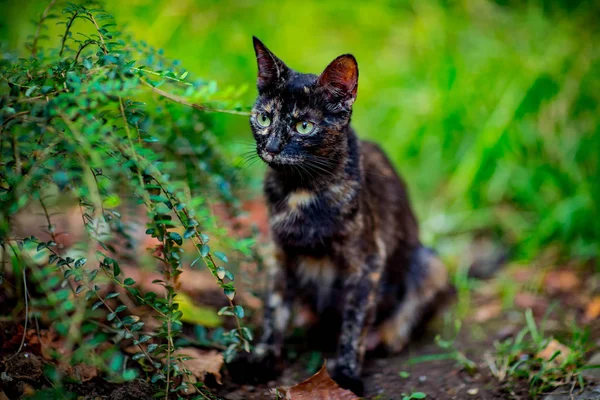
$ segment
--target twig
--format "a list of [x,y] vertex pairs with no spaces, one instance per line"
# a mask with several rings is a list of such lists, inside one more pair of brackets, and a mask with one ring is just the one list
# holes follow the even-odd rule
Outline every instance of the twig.
[[77,11],[76,11],[68,22],[66,26],[65,34],[63,35],[60,52],[59,51],[59,56],[62,56],[64,49],[67,37],[71,27],[74,21],[78,16],[79,15]]
[[104,39],[99,26],[96,21],[91,12],[88,12],[88,14],[92,22],[95,26],[98,32],[99,38],[100,36],[101,46],[105,55],[109,53],[106,47]]
[[216,112],[237,115],[250,116],[251,113],[243,111],[220,109],[210,107],[189,102],[182,98],[164,91],[154,86],[144,79],[140,78],[141,82],[147,86],[151,88],[151,90],[160,95],[180,104],[188,106],[201,111],[210,112]]
[[39,37],[41,27],[47,17],[48,14],[50,10],[54,5],[56,2],[56,0],[52,0],[48,5],[42,14],[42,15],[38,24],[37,25],[36,30],[32,44],[32,57],[36,57],[37,53],[37,45]]
[[[23,335],[21,341],[20,345],[16,353],[6,360],[10,360],[17,356],[23,348],[26,335],[28,326],[29,311],[28,302],[28,292],[26,276],[26,266],[23,262],[23,272],[22,270],[23,276],[24,293],[25,305],[25,318]],[[9,245],[14,254],[18,259],[18,255],[12,245]]]

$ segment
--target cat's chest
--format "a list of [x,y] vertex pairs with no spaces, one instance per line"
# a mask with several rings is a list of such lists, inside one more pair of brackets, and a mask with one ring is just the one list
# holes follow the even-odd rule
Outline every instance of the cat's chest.
[[354,197],[350,195],[349,190],[342,190],[333,186],[325,190],[317,191],[302,189],[291,191],[270,202],[269,209],[269,219],[271,230],[275,239],[282,247],[294,250],[304,254],[316,256],[327,253],[334,241],[342,238],[346,233],[349,220],[352,216],[350,212],[353,206]]

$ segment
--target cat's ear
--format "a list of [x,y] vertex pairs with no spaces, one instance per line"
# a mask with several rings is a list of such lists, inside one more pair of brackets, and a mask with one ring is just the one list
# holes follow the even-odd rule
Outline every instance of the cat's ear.
[[274,86],[286,80],[288,76],[289,68],[278,58],[257,38],[253,36],[253,42],[257,60],[258,68],[258,73],[257,86],[260,92],[272,86]]
[[328,65],[318,78],[318,84],[327,100],[332,101],[339,102],[345,106],[350,107],[356,98],[358,83],[358,67],[355,57],[349,54],[345,54],[338,57]]

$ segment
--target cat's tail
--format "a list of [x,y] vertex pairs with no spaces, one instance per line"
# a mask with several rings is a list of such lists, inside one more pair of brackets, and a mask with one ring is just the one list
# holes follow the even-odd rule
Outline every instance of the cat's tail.
[[448,272],[445,266],[434,251],[428,248],[421,246],[414,250],[411,259],[409,270],[407,275],[405,293],[402,300],[389,318],[384,321],[376,328],[382,345],[389,351],[398,352],[407,344],[414,332],[424,325],[433,315],[447,304],[455,292],[449,282]]

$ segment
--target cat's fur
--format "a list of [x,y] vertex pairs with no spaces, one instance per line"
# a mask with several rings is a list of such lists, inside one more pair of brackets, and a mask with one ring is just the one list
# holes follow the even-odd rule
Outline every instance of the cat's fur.
[[[358,84],[358,66],[353,55],[343,55],[335,59],[320,76],[299,73],[290,69],[258,40],[254,38],[258,67],[258,98],[252,110],[251,123],[259,156],[269,165],[264,186],[273,241],[273,251],[269,273],[270,285],[265,303],[264,332],[256,351],[259,357],[279,357],[294,303],[300,302],[330,321],[338,321],[337,357],[331,374],[339,384],[360,394],[362,387],[360,379],[361,366],[367,343],[383,345],[392,350],[400,350],[407,342],[413,329],[437,296],[447,288],[447,272],[435,255],[420,244],[417,221],[411,209],[404,184],[383,152],[376,144],[359,140],[349,124]],[[309,120],[316,126],[312,134],[304,135],[295,130],[296,123]],[[268,127],[261,126],[257,120],[263,113],[272,121]]]

